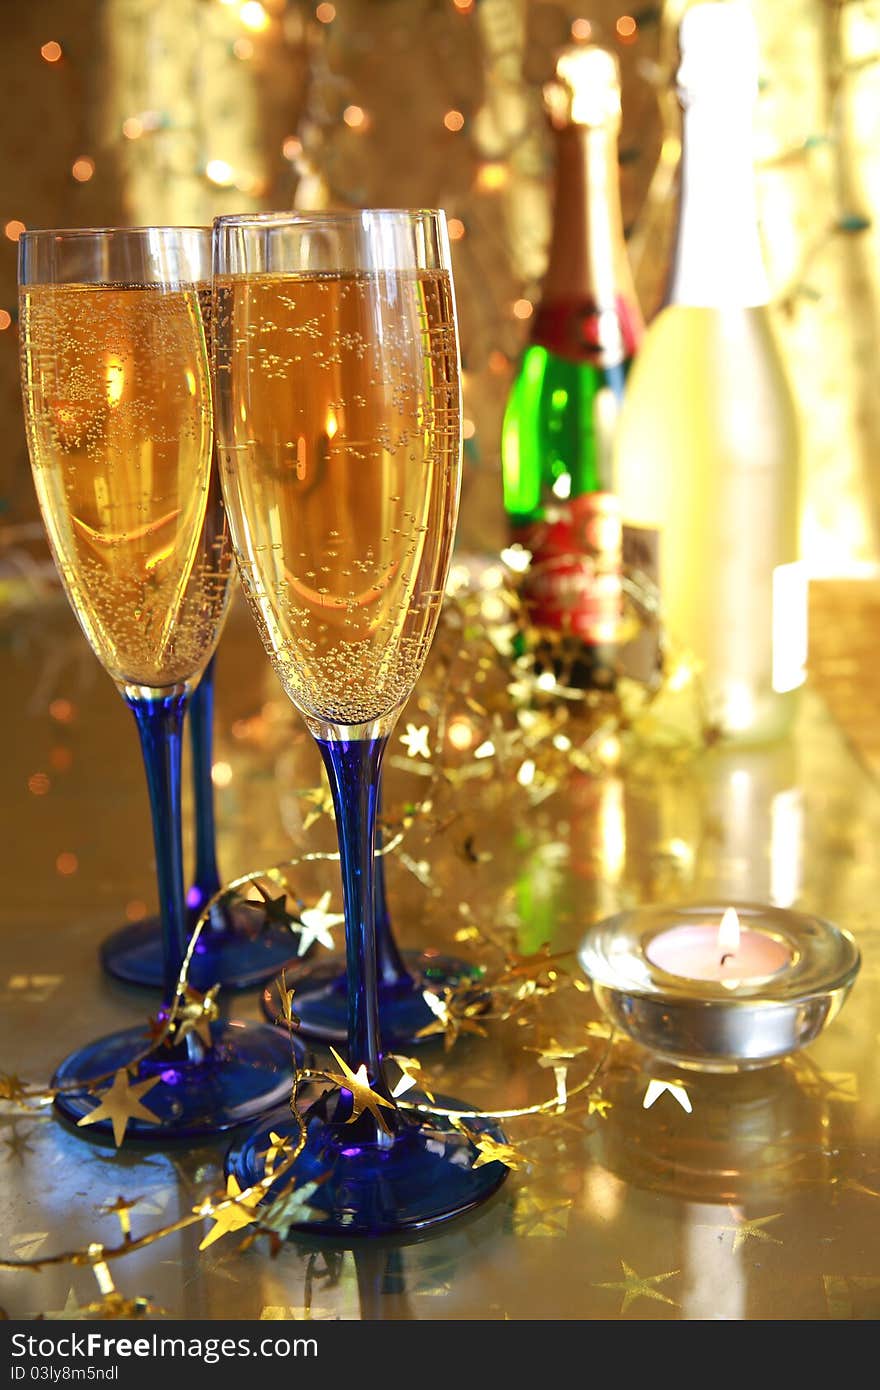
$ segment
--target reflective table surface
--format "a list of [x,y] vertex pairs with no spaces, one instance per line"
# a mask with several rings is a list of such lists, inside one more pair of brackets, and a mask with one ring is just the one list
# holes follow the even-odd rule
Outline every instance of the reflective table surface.
[[[440,1037],[417,1050],[427,1084],[487,1110],[520,1110],[554,1097],[559,1053],[568,1053],[568,1088],[597,1073],[566,1110],[511,1120],[507,1132],[520,1164],[486,1207],[418,1242],[357,1245],[259,1238],[243,1250],[239,1232],[198,1250],[209,1223],[198,1223],[111,1262],[112,1279],[123,1297],[148,1299],[157,1316],[196,1319],[865,1319],[880,1316],[880,1098],[876,1061],[880,1036],[880,794],[815,687],[808,685],[791,739],[770,748],[613,762],[598,776],[571,769],[535,791],[498,748],[482,758],[480,775],[433,779],[431,815],[416,818],[386,866],[391,914],[403,945],[451,949],[494,967],[531,956],[546,944],[555,960],[524,989],[510,1017],[464,1035],[447,1051]],[[153,1013],[152,996],[101,976],[98,945],[118,924],[155,910],[147,800],[131,716],[92,657],[62,599],[8,613],[0,626],[0,695],[3,729],[0,930],[0,1070],[39,1084],[74,1046]],[[768,900],[828,917],[853,933],[863,954],[861,973],[840,1015],[810,1047],[781,1065],[741,1076],[675,1075],[631,1042],[612,1041],[578,968],[575,948],[590,922],[641,901]],[[0,1104],[2,1256],[35,1260],[62,1251],[120,1244],[120,1217],[105,1208],[126,1199],[134,1237],[172,1223],[220,1185],[226,1141],[160,1150],[126,1143],[118,1153],[63,1125],[50,1110]],[[274,679],[243,609],[236,602],[218,656],[215,768],[221,871],[226,879],[334,847],[315,750]],[[71,1264],[0,1273],[0,1303],[9,1317],[72,1316],[101,1295],[93,1269]],[[433,768],[400,737],[426,723],[415,702],[401,720],[387,770],[389,805],[418,802]],[[319,857],[288,870],[300,899],[341,911],[337,862]],[[231,1018],[259,1018],[258,994],[220,998]]]

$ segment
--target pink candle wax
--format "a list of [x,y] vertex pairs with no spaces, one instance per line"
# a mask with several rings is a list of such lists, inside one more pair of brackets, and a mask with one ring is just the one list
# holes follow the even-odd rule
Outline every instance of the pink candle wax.
[[782,942],[757,929],[734,927],[734,939],[726,938],[713,923],[671,927],[653,938],[646,949],[646,955],[651,962],[669,973],[696,980],[717,981],[733,985],[773,975],[792,963],[794,953]]

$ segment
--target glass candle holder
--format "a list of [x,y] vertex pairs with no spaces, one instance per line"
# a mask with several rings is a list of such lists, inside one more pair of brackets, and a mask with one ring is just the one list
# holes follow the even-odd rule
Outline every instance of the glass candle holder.
[[732,904],[740,935],[729,935],[731,907],[717,904],[659,905],[629,910],[594,924],[585,935],[578,952],[581,966],[592,981],[594,997],[605,1016],[633,1040],[678,1067],[719,1072],[731,1072],[768,1066],[808,1045],[838,1013],[857,975],[861,958],[853,938],[840,927],[814,916],[759,903]]

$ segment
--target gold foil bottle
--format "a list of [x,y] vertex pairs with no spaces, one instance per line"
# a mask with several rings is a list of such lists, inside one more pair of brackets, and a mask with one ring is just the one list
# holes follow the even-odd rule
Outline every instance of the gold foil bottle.
[[757,90],[757,38],[751,15],[738,4],[704,3],[686,11],[680,30],[681,62],[676,79],[683,113],[682,193],[675,258],[663,308],[650,325],[632,373],[618,428],[614,475],[625,527],[624,555],[639,553],[656,569],[667,646],[693,654],[702,686],[708,724],[725,739],[756,742],[782,735],[792,720],[796,690],[804,680],[807,636],[806,572],[798,557],[798,438],[793,400],[767,314],[768,289],[758,233],[751,147],[753,108]]

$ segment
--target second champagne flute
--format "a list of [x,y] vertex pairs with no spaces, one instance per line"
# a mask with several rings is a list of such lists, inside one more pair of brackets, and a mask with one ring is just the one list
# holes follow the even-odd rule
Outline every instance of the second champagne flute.
[[[389,736],[422,670],[443,601],[457,514],[461,465],[458,349],[445,220],[439,212],[366,211],[222,218],[215,225],[215,390],[222,479],[243,587],[280,681],[315,739],[331,784],[341,859],[346,941],[348,1026],[347,1059],[338,1058],[338,1089],[319,1098],[305,1114],[306,1141],[290,1172],[299,1181],[319,1184],[297,1229],[359,1236],[423,1228],[471,1208],[497,1188],[508,1174],[442,1113],[405,1113],[395,1102],[384,1068],[380,1026],[374,896],[374,843],[381,762]],[[265,1175],[268,1150],[278,1152],[279,1136],[296,1144],[300,1129],[289,1113],[278,1112],[244,1138],[226,1161],[242,1187]],[[498,1141],[503,1137],[496,1125],[471,1117],[466,1125]]]
[[[29,449],[41,511],[61,580],[84,633],[134,715],[140,736],[150,794],[162,923],[164,996],[160,1024],[174,1006],[188,939],[183,886],[180,808],[181,729],[187,702],[216,647],[227,596],[225,520],[214,470],[210,375],[203,311],[210,303],[210,234],[203,228],[151,228],[26,232],[19,244],[23,392]],[[125,1104],[129,1132],[141,1138],[208,1134],[242,1122],[283,1099],[291,1085],[290,1045],[267,1025],[212,1023],[207,1016],[191,1018],[157,1047],[144,1028],[130,1028],[89,1044],[65,1059],[55,1075],[57,1109],[94,1133],[115,1128],[118,1106]],[[100,1097],[112,1080],[113,1101]]]

